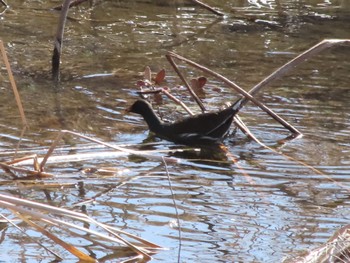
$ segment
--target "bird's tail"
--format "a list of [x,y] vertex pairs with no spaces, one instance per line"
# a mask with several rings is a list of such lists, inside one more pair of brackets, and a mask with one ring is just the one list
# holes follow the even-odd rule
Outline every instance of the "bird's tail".
[[240,98],[235,102],[231,105],[231,107],[235,112],[236,115],[241,109],[244,105],[242,102],[244,101],[244,97],[243,97],[241,98]]

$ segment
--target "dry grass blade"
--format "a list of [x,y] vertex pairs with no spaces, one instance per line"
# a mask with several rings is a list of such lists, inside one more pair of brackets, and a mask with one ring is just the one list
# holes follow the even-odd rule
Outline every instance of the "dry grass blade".
[[84,253],[75,247],[65,242],[61,239],[51,233],[31,220],[28,219],[27,216],[12,210],[13,213],[15,214],[25,222],[34,228],[38,231],[52,240],[56,243],[64,248],[72,254],[81,260],[85,262],[98,262],[93,258]]
[[[143,259],[147,260],[151,259],[150,254],[154,253],[158,250],[163,248],[155,244],[115,228],[100,223],[84,214],[31,201],[10,196],[0,194],[0,207],[6,208],[12,211],[23,220],[40,232],[79,258],[86,260],[92,260],[86,255],[75,247],[67,243],[51,233],[47,232],[39,223],[39,222],[59,228],[61,232],[65,230],[70,233],[81,238],[85,239],[85,236],[78,233],[81,232],[88,234],[89,240],[93,237],[96,237],[98,242],[105,241],[123,245],[134,251],[136,254],[141,255]],[[84,226],[79,225],[74,221],[78,221],[99,227],[107,232],[93,230],[89,229]],[[122,234],[137,241],[139,243],[135,244],[120,236]],[[66,221],[69,217],[70,221]]]
[[135,235],[129,233],[122,230],[116,229],[107,225],[96,222],[94,222],[102,228],[106,230],[112,234],[115,235],[118,233],[118,234],[122,234],[128,237],[135,239],[135,240],[140,242],[145,245],[145,247],[149,250],[153,249],[157,250],[164,249],[164,248],[158,245],[146,240]]
[[14,227],[24,234],[25,235],[31,240],[36,243],[41,247],[48,251],[50,253],[54,255],[57,259],[62,260],[64,259],[56,253],[39,242],[37,241],[26,233],[23,229],[18,226],[11,220],[5,216],[1,214],[0,215],[3,218]]
[[345,262],[350,262],[350,234],[349,236],[350,230],[350,225],[346,225],[337,231],[335,233],[328,241],[328,242],[321,246],[311,251],[305,256],[285,260],[284,263],[312,263],[316,262],[319,263],[336,262],[340,263],[342,262],[347,263]]
[[20,114],[23,126],[28,126],[28,124],[25,115],[21,100],[16,84],[15,80],[13,76],[9,61],[7,56],[5,48],[3,43],[1,39],[0,42],[0,47],[2,55],[7,71],[9,78],[15,97],[16,101]]

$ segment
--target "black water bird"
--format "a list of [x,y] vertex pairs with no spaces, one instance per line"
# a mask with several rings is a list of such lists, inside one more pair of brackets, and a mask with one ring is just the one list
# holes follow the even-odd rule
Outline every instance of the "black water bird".
[[166,123],[160,120],[152,108],[151,104],[144,100],[138,100],[125,111],[142,115],[148,126],[150,131],[160,138],[179,143],[191,145],[198,145],[218,143],[222,142],[222,141],[228,133],[234,117],[240,109],[241,99],[232,105],[222,110],[214,112],[204,113],[188,117],[178,121],[170,123]]

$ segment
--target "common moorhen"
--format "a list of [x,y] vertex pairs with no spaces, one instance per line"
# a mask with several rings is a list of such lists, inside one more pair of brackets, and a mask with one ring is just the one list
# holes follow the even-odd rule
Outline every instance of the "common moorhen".
[[142,115],[150,130],[152,132],[157,136],[167,140],[179,143],[197,145],[209,143],[218,143],[222,141],[228,133],[234,116],[238,111],[240,107],[240,100],[224,110],[194,115],[172,123],[165,123],[161,121],[152,108],[151,104],[144,100],[138,100],[125,111],[136,113]]

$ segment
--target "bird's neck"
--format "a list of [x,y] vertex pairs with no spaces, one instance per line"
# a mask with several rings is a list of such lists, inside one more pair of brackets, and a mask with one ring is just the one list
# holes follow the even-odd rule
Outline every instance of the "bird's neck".
[[162,127],[162,122],[158,116],[156,115],[154,111],[147,111],[142,114],[144,119],[148,125],[150,130],[153,132],[159,132]]

